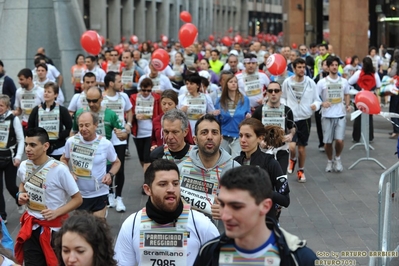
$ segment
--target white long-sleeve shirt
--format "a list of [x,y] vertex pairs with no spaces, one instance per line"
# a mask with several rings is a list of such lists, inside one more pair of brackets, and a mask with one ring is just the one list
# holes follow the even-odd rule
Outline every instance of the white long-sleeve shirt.
[[311,105],[315,105],[317,110],[320,108],[321,102],[318,96],[318,93],[315,82],[310,78],[308,76],[304,76],[304,80],[301,82],[295,82],[294,76],[288,78],[283,82],[282,87],[282,96],[280,101],[284,104],[291,108],[294,116],[294,121],[304,120],[309,118],[313,115],[313,110],[311,109]]

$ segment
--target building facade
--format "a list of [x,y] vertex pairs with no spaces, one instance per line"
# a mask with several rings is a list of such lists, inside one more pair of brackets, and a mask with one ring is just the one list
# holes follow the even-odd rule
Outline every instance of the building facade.
[[206,40],[210,34],[220,37],[229,34],[254,35],[262,31],[276,34],[282,30],[282,5],[281,0],[77,0],[87,29],[96,30],[100,35],[104,36],[112,43],[119,43],[123,37],[127,39],[132,35],[136,35],[140,41],[159,41],[161,35],[166,35],[171,40],[177,40],[179,28],[184,24],[179,17],[180,12],[184,10],[189,11],[192,16],[192,23],[198,27],[198,40]]

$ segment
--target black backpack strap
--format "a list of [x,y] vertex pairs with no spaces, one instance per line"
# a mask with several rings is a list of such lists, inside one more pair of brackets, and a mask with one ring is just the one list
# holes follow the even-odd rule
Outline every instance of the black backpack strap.
[[191,213],[194,226],[197,236],[200,242],[200,246],[202,246],[202,242],[196,226],[196,221],[195,223],[194,215],[192,209],[190,209]]
[[132,232],[132,240],[134,236],[134,233],[135,223],[138,212],[136,212],[133,223]]

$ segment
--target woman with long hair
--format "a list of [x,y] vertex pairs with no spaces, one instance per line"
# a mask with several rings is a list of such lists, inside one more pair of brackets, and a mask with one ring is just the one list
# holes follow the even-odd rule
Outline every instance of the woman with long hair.
[[[362,69],[355,72],[352,76],[348,81],[349,84],[358,88],[358,90],[370,90],[375,93],[381,86],[381,81],[379,76],[373,65],[372,59],[368,56],[363,59],[362,64]],[[352,136],[353,142],[359,142],[361,135],[361,118],[360,116],[355,119],[353,126]],[[373,117],[371,114],[369,117],[369,141],[373,141],[374,137],[373,124]],[[355,110],[357,110],[356,105],[355,106]]]
[[76,57],[75,62],[75,66],[74,64],[71,68],[71,83],[74,87],[74,91],[76,93],[74,94],[79,93],[82,91],[81,85],[81,81],[83,77],[84,73],[84,72],[87,68],[85,62],[85,58],[83,54],[78,54]]
[[173,78],[172,84],[174,88],[179,89],[183,86],[184,86],[184,77],[185,79],[184,72],[185,74],[187,68],[185,64],[184,63],[184,58],[182,53],[180,52],[176,52],[175,57],[174,63],[170,65],[175,75],[174,76],[174,80]]
[[220,113],[217,117],[221,124],[221,130],[223,135],[222,146],[228,153],[234,157],[238,156],[240,152],[239,131],[238,125],[246,118],[251,117],[250,107],[250,103],[248,97],[244,95],[242,95],[238,89],[238,83],[237,79],[235,75],[231,74],[231,75],[227,77],[223,85],[221,97],[216,100],[215,109],[220,111]]
[[150,62],[151,58],[152,48],[149,42],[143,42],[141,45],[140,49],[139,49],[141,53],[141,58],[147,60],[147,62]]
[[56,235],[54,247],[60,266],[72,265],[91,266],[101,266],[105,265],[110,266],[116,266],[117,262],[114,258],[113,240],[109,226],[106,222],[106,220],[95,216],[85,211],[77,211],[64,222],[61,228]]
[[239,134],[241,150],[241,154],[233,159],[242,165],[256,165],[262,168],[268,172],[273,188],[273,195],[272,199],[275,207],[270,210],[267,216],[276,219],[278,219],[281,207],[288,207],[290,203],[289,193],[290,191],[288,184],[288,180],[286,175],[284,175],[279,163],[275,160],[273,155],[262,152],[259,145],[264,139],[267,132],[263,124],[258,119],[252,118],[247,118],[239,124]]

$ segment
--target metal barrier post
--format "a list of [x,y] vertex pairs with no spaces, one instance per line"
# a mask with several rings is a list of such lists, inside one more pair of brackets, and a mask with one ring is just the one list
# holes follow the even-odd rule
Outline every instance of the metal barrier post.
[[[391,186],[390,182],[387,182],[386,185],[385,203],[384,214],[383,228],[382,235],[382,251],[388,251],[388,248],[390,245],[388,236],[390,232],[390,206],[390,198],[391,196],[389,192],[391,191]],[[382,257],[382,265],[385,266],[387,265],[387,257]]]
[[349,167],[349,171],[350,170],[356,166],[356,165],[362,161],[373,161],[378,164],[381,168],[386,169],[386,167],[379,162],[379,161],[374,158],[369,157],[369,153],[370,149],[374,150],[374,149],[369,143],[369,114],[363,113],[361,115],[361,130],[362,142],[357,143],[350,147],[350,150],[354,149],[354,147],[361,145],[365,147],[366,153],[366,157],[359,158],[358,160]]

